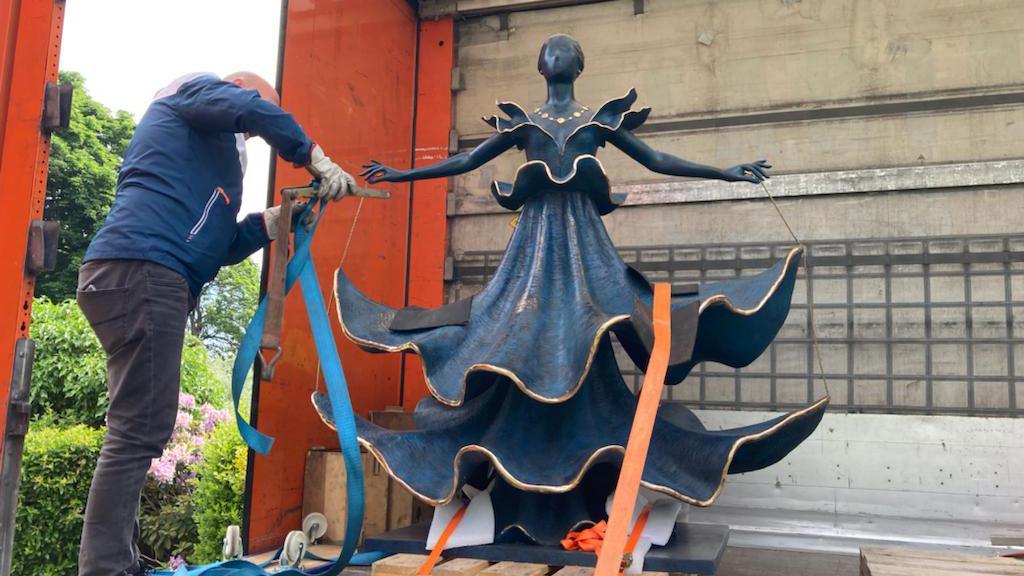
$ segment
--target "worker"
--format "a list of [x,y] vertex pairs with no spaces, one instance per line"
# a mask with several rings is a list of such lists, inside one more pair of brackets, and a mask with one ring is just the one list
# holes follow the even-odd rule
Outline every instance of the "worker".
[[108,576],[146,573],[137,547],[139,501],[151,459],[160,457],[172,433],[177,415],[181,358],[187,319],[204,285],[213,279],[222,266],[236,264],[275,239],[278,206],[236,221],[242,196],[246,138],[259,135],[285,160],[309,169],[320,181],[318,196],[336,201],[353,190],[355,180],[313,143],[293,117],[279,107],[279,97],[271,85],[254,73],[240,72],[223,78],[203,73],[184,76],[157,93],[136,129],[121,165],[113,207],[87,250],[78,276],[77,301],[106,353],[109,400],[106,436],[88,495],[79,560],[79,576]]

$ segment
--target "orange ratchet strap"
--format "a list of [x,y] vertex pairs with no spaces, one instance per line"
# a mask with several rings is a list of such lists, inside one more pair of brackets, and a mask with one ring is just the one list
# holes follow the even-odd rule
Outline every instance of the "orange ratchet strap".
[[[627,537],[639,489],[667,370],[671,343],[671,285],[659,282],[654,288],[653,318],[654,338],[650,359],[639,398],[614,495],[607,533],[599,554],[594,576],[615,576],[621,572],[624,552],[627,545]],[[642,531],[642,525],[633,530],[637,539]]]
[[[642,535],[651,511],[651,506],[647,505],[642,511],[637,520],[632,531],[629,536],[623,557],[623,568],[630,566],[633,560],[632,555],[639,540]],[[618,573],[621,575],[622,571]]]
[[463,517],[467,509],[468,505],[463,505],[456,513],[448,523],[428,557],[420,567],[417,572],[417,576],[429,576],[435,566],[440,559],[442,553],[448,540],[453,533]]

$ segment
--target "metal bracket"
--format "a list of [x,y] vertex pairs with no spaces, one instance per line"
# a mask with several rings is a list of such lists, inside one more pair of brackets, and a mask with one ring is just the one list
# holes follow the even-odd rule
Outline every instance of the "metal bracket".
[[454,259],[450,256],[446,256],[444,261],[443,270],[443,281],[448,282],[452,281],[454,278]]
[[50,134],[55,131],[68,129],[69,125],[72,106],[74,86],[70,83],[55,84],[49,81],[45,86],[41,127],[44,133]]
[[30,413],[30,387],[35,345],[34,340],[23,338],[16,341],[14,362],[2,456],[0,456],[0,574],[9,574],[12,560],[17,498],[20,479],[24,439],[28,429]]
[[457,92],[465,90],[465,85],[463,76],[461,70],[458,66],[452,67],[451,76],[451,92]]
[[457,130],[453,128],[449,133],[448,146],[448,150],[449,154],[454,154],[458,153],[459,149],[460,136]]
[[25,260],[25,270],[29,275],[34,276],[42,272],[53,272],[57,267],[57,235],[60,229],[60,222],[53,220],[33,220],[29,227],[29,245]]
[[59,221],[34,220],[30,225],[28,239],[26,262],[26,272],[30,275],[36,275],[42,272],[49,272],[55,270],[58,250]]

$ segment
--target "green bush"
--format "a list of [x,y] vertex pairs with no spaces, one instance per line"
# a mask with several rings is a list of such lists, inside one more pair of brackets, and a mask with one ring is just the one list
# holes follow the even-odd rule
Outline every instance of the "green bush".
[[247,460],[247,451],[232,419],[218,425],[203,447],[203,459],[197,469],[198,477],[196,489],[193,496],[199,540],[193,555],[189,559],[191,563],[205,563],[220,559],[225,528],[229,525],[241,523]]
[[[56,421],[66,425],[83,424],[94,427],[102,425],[108,404],[106,385],[106,356],[87,321],[74,300],[55,303],[46,298],[38,298],[33,305],[31,334],[36,343],[36,354],[33,370],[32,402],[34,415],[51,414]],[[197,402],[222,407],[227,403],[227,389],[210,368],[205,347],[197,337],[187,334],[182,359],[182,391],[193,395]]]
[[84,424],[94,427],[101,426],[108,405],[106,385],[106,356],[87,321],[72,299],[56,304],[45,298],[39,298],[33,303],[31,335],[36,342],[36,353],[33,366],[33,382],[31,393],[33,413],[37,415],[52,414],[55,419],[68,424]]
[[139,519],[140,531],[139,547],[141,552],[148,557],[161,562],[175,556],[186,558],[191,557],[197,538],[191,487],[187,485],[159,484],[149,477],[143,492]]
[[91,480],[103,439],[103,432],[80,425],[64,429],[34,424],[26,440],[16,521],[18,528],[15,535],[12,575],[20,576],[65,576],[76,573],[82,520]]

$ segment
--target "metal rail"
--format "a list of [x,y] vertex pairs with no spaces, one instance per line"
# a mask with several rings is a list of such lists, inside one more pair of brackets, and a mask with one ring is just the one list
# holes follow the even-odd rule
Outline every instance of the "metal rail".
[[[1024,401],[1018,397],[1024,370],[1016,365],[1024,359],[1024,315],[1024,235],[989,235],[809,241],[808,267],[800,272],[811,276],[809,291],[798,281],[789,318],[773,344],[753,365],[738,370],[711,363],[700,364],[684,383],[666,390],[665,398],[704,408],[783,410],[805,404],[824,393],[815,379],[814,357],[807,314],[808,302],[813,303],[826,375],[832,386],[834,409],[862,412],[1024,416]],[[790,243],[735,243],[729,244],[644,246],[620,248],[621,257],[654,281],[703,282],[757,273],[771,265],[787,251]],[[502,251],[456,254],[448,297],[462,299],[479,290],[500,263]],[[638,388],[643,375],[622,355],[620,364],[628,383]]]

